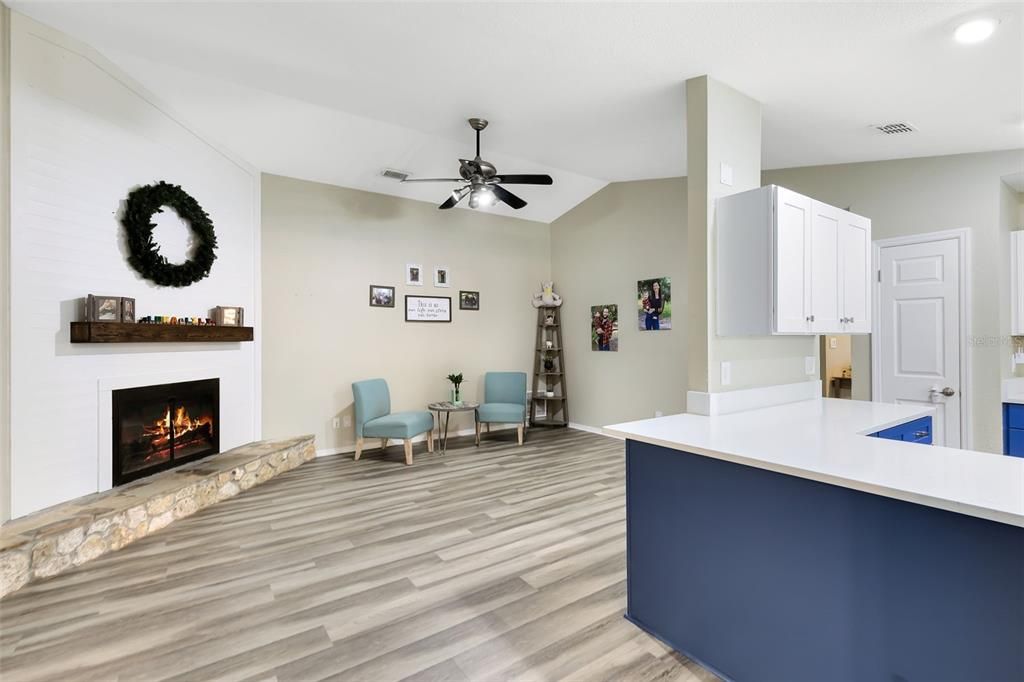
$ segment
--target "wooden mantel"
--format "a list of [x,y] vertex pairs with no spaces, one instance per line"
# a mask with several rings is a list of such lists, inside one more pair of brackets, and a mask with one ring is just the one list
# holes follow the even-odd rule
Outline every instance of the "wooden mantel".
[[160,342],[164,343],[227,342],[252,342],[254,333],[252,327],[201,325],[152,324],[126,323],[72,322],[70,328],[70,342],[75,343],[147,343]]

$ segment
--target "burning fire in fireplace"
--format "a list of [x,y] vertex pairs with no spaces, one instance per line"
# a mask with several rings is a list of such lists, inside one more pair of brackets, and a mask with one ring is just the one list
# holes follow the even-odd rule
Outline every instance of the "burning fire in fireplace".
[[208,427],[203,433],[204,437],[212,436],[214,427],[212,417],[207,415],[201,415],[194,419],[189,414],[184,406],[179,406],[174,412],[173,423],[171,416],[171,407],[168,406],[163,417],[144,428],[144,433],[151,438],[151,443],[154,450],[161,450],[169,445],[173,427],[174,438],[180,442],[185,442],[192,439],[189,434]]

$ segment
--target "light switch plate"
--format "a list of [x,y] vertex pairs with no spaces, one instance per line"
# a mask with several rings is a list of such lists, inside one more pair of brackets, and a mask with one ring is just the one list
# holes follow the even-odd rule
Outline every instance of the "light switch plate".
[[838,345],[838,341],[835,337],[831,337],[830,340],[830,348],[833,349],[837,349]]
[[729,164],[723,162],[720,166],[720,181],[722,185],[732,186],[734,181],[733,177],[734,175],[733,167]]
[[343,426],[346,427],[351,427],[352,425],[352,418],[350,415],[347,415],[343,416]]
[[806,374],[810,375],[814,375],[818,373],[817,362],[815,356],[805,356],[805,370]]
[[721,383],[724,387],[731,384],[731,362],[721,362]]

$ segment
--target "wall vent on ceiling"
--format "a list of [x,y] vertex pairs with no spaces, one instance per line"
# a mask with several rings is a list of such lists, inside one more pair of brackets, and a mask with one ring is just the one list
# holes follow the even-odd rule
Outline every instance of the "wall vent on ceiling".
[[879,124],[873,125],[872,127],[879,132],[886,135],[894,135],[911,133],[917,131],[916,127],[909,123],[905,122],[893,122],[895,123]]
[[408,178],[410,174],[405,172],[389,168],[386,168],[382,170],[381,174],[383,177],[399,181],[403,181]]

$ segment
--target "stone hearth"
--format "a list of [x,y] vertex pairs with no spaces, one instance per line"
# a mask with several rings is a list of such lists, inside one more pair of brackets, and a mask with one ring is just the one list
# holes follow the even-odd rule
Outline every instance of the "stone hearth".
[[249,444],[103,492],[70,501],[11,521],[0,527],[0,597],[20,589],[25,584],[56,575],[129,544],[201,509],[234,496],[315,458],[314,436],[304,436],[281,441],[264,441]]

